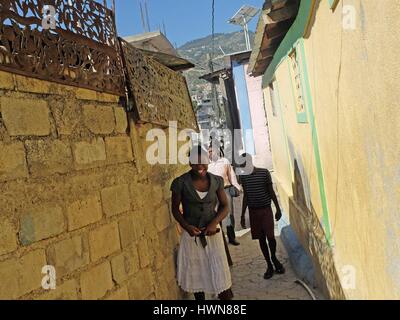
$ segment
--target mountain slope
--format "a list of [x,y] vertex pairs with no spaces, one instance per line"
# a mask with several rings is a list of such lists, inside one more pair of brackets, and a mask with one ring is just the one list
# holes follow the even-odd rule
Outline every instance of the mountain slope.
[[[212,37],[210,34],[209,36],[191,41],[178,48],[178,53],[184,58],[189,60],[195,64],[195,68],[186,72],[185,73],[191,95],[199,94],[205,96],[209,93],[209,86],[207,82],[199,79],[199,77],[209,72],[209,67],[208,54],[210,54],[212,50]],[[225,34],[227,33],[219,33],[215,34],[214,57],[214,69],[217,70],[223,67],[223,55],[246,50],[244,35],[242,31]],[[250,32],[251,44],[254,40],[254,33]]]

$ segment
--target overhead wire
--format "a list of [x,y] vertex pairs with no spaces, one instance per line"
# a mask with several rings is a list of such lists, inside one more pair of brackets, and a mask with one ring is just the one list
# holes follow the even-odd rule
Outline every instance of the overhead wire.
[[210,62],[211,72],[213,72],[213,63],[215,47],[215,0],[212,0],[212,37],[212,46],[210,56]]

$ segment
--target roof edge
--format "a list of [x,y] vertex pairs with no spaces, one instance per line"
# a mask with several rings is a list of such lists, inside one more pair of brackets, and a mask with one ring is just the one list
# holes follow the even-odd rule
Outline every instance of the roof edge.
[[255,42],[255,47],[252,52],[249,65],[249,73],[253,76],[258,76],[262,75],[272,62],[273,58],[281,43],[289,31],[293,26],[298,17],[302,5],[309,3],[315,0],[280,0],[274,1],[270,0],[266,0],[258,21]]

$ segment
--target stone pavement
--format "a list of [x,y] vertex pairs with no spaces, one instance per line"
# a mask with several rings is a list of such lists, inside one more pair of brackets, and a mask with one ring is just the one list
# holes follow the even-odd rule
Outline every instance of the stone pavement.
[[[266,270],[266,264],[257,240],[251,240],[250,230],[237,240],[242,244],[236,247],[229,244],[229,248],[234,264],[231,270],[235,300],[312,300],[305,288],[294,282],[297,278],[290,264],[288,256],[284,246],[279,237],[279,231],[276,223],[275,230],[275,234],[277,237],[277,257],[284,265],[286,272],[284,275],[275,274],[271,279],[265,280],[263,276]],[[242,201],[242,197],[238,197],[234,199],[235,227],[237,235],[242,234],[247,230],[242,230],[240,224],[240,220]],[[312,289],[313,293],[319,299],[323,298],[321,294]],[[246,226],[249,227],[249,216],[247,210],[246,215]],[[276,212],[274,206],[272,211]]]
[[311,298],[305,289],[300,285],[295,283],[296,277],[291,267],[285,250],[278,236],[277,243],[278,248],[277,257],[284,265],[287,272],[283,275],[274,274],[271,279],[266,280],[262,277],[266,269],[266,263],[259,248],[258,241],[251,239],[250,231],[248,233],[238,239],[242,245],[235,247],[230,245],[229,248],[234,264],[231,269],[233,288],[232,288],[235,296],[235,300],[311,300]]
[[[274,274],[271,279],[266,280],[262,277],[266,269],[266,264],[258,245],[258,241],[252,240],[250,232],[238,238],[240,246],[236,246],[228,245],[234,264],[231,268],[231,273],[233,285],[232,288],[234,295],[234,300],[312,300],[306,289],[299,284],[295,283],[296,276],[291,266],[285,249],[278,236],[277,239],[277,257],[284,265],[287,272],[283,275]],[[317,299],[321,299],[321,295],[313,289],[313,292]],[[217,297],[206,295],[207,300],[217,300]],[[186,294],[184,299],[194,300],[192,295]]]
[[[271,279],[265,280],[263,276],[266,270],[266,264],[257,240],[252,240],[250,230],[248,229],[243,230],[240,225],[241,205],[242,197],[234,198],[235,226],[237,238],[241,245],[237,246],[229,245],[230,253],[234,264],[231,268],[231,272],[233,285],[232,289],[235,296],[233,300],[312,300],[305,288],[299,284],[295,283],[297,278],[290,264],[288,256],[284,246],[279,237],[279,232],[277,223],[275,227],[275,233],[277,241],[277,256],[286,269],[286,273],[283,275],[275,274]],[[311,290],[318,300],[323,299],[321,294],[313,289]],[[246,226],[249,227],[248,211],[246,214]],[[206,295],[206,299],[215,300],[218,298]],[[193,299],[192,295],[186,294],[185,299]]]

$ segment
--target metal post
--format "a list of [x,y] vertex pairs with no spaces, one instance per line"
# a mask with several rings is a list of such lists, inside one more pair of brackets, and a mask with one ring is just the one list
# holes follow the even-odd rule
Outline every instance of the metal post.
[[112,0],[112,11],[114,15],[115,17],[116,15],[116,7],[115,0]]
[[251,44],[249,31],[248,24],[246,24],[247,37],[248,45],[248,49],[250,52],[251,48]]
[[254,7],[248,6],[242,6],[241,8],[228,22],[232,24],[239,25],[243,28],[245,37],[246,44],[246,48],[248,51],[251,50],[251,44],[249,30],[248,24],[257,14],[260,10]]
[[243,20],[244,24],[243,26],[245,37],[246,45],[246,49],[249,51],[251,48],[250,39],[249,34],[248,23],[245,16],[243,16]]

